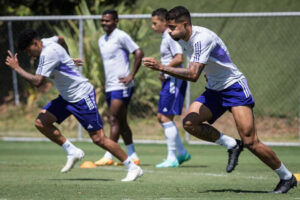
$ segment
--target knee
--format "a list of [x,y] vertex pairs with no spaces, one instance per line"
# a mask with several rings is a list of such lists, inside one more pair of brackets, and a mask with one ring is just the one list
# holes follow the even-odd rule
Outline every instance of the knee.
[[157,115],[157,119],[159,123],[162,123],[162,116],[159,112]]
[[94,144],[97,144],[101,146],[102,148],[104,145],[105,135],[100,133],[97,133],[95,134],[91,137]]
[[250,150],[255,150],[260,142],[257,138],[251,138],[247,137],[242,139],[244,146]]
[[188,132],[193,132],[195,123],[193,120],[187,117],[186,116],[183,120],[183,128]]
[[40,130],[41,129],[45,127],[45,121],[44,123],[41,119],[37,118],[34,123],[35,127]]

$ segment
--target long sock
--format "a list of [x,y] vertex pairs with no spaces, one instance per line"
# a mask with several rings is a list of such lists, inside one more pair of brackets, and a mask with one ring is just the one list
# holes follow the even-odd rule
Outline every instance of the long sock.
[[217,139],[215,143],[217,143],[217,144],[225,146],[228,149],[232,149],[237,144],[235,139],[226,135],[225,135],[222,133],[220,133],[220,138],[218,140]]
[[105,152],[104,157],[112,160],[113,159],[113,155],[108,151],[106,151],[106,154]]
[[287,169],[283,163],[282,162],[280,167],[281,168],[279,168],[275,170],[274,170],[278,175],[280,179],[287,180],[291,179],[292,175],[292,173]]
[[73,152],[77,150],[77,147],[74,145],[68,140],[66,140],[66,141],[61,147],[66,151],[67,155],[69,155],[73,153]]
[[138,157],[136,151],[135,153],[135,148],[133,142],[132,144],[126,145],[127,152],[129,157],[131,157],[133,159],[137,159]]
[[168,152],[167,160],[173,161],[177,160],[176,155],[176,139],[177,129],[173,122],[172,121],[170,122],[162,123],[162,126],[164,129],[167,144]]
[[185,155],[187,153],[186,149],[185,149],[181,139],[180,135],[176,126],[174,122],[173,122],[176,128],[176,133],[177,131],[175,140],[176,144],[176,148],[177,154],[179,156]]
[[137,164],[136,166],[135,164],[129,156],[123,163],[125,166],[127,170],[134,170],[138,168]]

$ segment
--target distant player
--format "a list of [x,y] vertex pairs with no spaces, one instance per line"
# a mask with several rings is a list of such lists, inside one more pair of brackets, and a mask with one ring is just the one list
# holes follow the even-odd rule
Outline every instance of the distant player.
[[[126,146],[127,152],[136,164],[140,164],[140,160],[135,150],[135,149],[132,137],[132,132],[127,121],[127,112],[129,103],[134,91],[134,78],[140,66],[143,55],[143,52],[127,33],[117,28],[118,20],[118,13],[114,10],[107,10],[102,13],[101,25],[106,34],[100,37],[98,43],[104,67],[106,83],[105,84],[105,93],[106,99],[109,109],[110,137],[116,143],[121,135]],[[100,166],[113,164],[113,156],[108,150],[101,159],[95,162],[96,165]],[[129,55],[134,54],[134,61],[132,70],[130,71]]]
[[127,176],[121,181],[133,181],[144,173],[139,166],[134,164],[130,157],[128,157],[118,144],[106,137],[104,134],[102,121],[97,108],[94,89],[87,79],[81,75],[75,66],[74,62],[65,49],[59,44],[66,45],[62,37],[55,37],[40,39],[36,31],[27,29],[20,33],[18,45],[20,50],[24,51],[29,56],[35,58],[39,58],[39,64],[35,75],[25,71],[18,63],[17,54],[14,55],[8,50],[9,55],[6,59],[6,64],[32,84],[37,87],[42,84],[46,77],[50,77],[60,94],[57,98],[49,102],[42,110],[35,121],[35,125],[38,130],[53,142],[62,147],[67,152],[67,160],[66,165],[60,170],[63,173],[70,171],[77,161],[81,160],[84,156],[84,152],[75,146],[61,134],[60,130],[53,124],[56,122],[60,124],[73,113],[76,118],[87,131],[95,144],[109,151],[125,164],[128,171]]
[[[186,81],[176,78],[167,74],[160,73],[160,78],[162,82],[162,88],[160,94],[159,104],[157,117],[163,128],[165,133],[168,150],[168,154],[166,159],[161,163],[156,165],[157,168],[177,167],[184,162],[190,160],[191,156],[186,150],[183,145],[176,125],[173,120],[175,115],[180,115],[182,111],[186,89],[187,83]],[[183,51],[180,45],[176,41],[172,39],[168,33],[167,29],[167,25],[166,16],[168,12],[165,8],[159,8],[152,12],[152,27],[154,31],[162,35],[162,39],[160,47],[161,61],[162,64],[181,68],[183,67]]]
[[223,41],[213,32],[203,27],[197,26],[192,26],[190,14],[188,10],[182,6],[178,6],[169,11],[167,17],[169,34],[183,46],[190,58],[189,68],[175,68],[171,66],[161,64],[153,58],[143,58],[143,64],[147,67],[164,72],[185,80],[197,81],[202,71],[206,72],[206,76],[208,81],[205,92],[192,103],[183,122],[183,126],[189,133],[200,139],[226,146],[229,153],[229,160],[227,168],[227,172],[231,172],[237,163],[239,154],[243,149],[243,144],[239,141],[225,135],[220,132],[212,126],[202,122],[208,122],[211,124],[221,116],[224,112],[228,110],[232,113],[240,136],[245,146],[255,155],[278,174],[280,181],[274,190],[274,193],[286,193],[292,188],[297,185],[297,180],[278,158],[274,152],[268,147],[263,144],[258,138],[255,126],[254,117],[252,109],[254,106],[254,100],[247,84],[247,80],[230,59],[229,53]]

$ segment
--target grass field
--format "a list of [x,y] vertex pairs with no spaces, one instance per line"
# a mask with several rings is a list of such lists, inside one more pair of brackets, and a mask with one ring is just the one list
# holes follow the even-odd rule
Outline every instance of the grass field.
[[[227,160],[227,154],[224,147],[204,145],[186,145],[187,150],[191,153],[192,159],[178,168],[170,169],[157,169],[153,166],[164,158],[166,151],[165,145],[151,145],[139,144],[135,146],[141,158],[141,165],[144,170],[144,176],[135,182],[129,183],[119,182],[126,174],[124,167],[100,167],[93,169],[80,169],[78,164],[70,173],[63,174],[59,172],[65,161],[65,155],[63,150],[50,142],[6,142],[0,141],[0,200],[25,199],[126,199],[227,199],[261,199],[265,200],[272,199],[300,199],[300,188],[292,189],[289,194],[279,195],[267,193],[274,188],[278,181],[277,175],[272,172],[247,150],[242,153],[238,167],[232,174],[228,174],[224,171]],[[273,149],[291,171],[300,173],[300,147],[274,147]],[[97,160],[104,152],[91,143],[76,143],[76,145],[84,150],[86,154],[84,160]]]

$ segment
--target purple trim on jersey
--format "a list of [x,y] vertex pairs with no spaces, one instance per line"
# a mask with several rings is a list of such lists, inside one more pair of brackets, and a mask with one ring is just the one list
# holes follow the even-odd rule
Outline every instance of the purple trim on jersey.
[[215,48],[212,50],[211,55],[211,56],[220,61],[226,63],[230,63],[232,62],[228,55],[224,50],[218,43]]
[[80,77],[80,75],[76,73],[76,72],[71,69],[73,68],[71,68],[65,64],[61,64],[55,68],[56,70],[67,73],[68,74]]
[[129,55],[128,51],[124,50],[126,49],[121,49],[122,52],[125,60],[126,64],[129,64]]
[[200,62],[201,48],[201,42],[199,42],[195,43],[194,47],[195,49],[194,60],[192,61],[196,62]]
[[[160,94],[160,98],[158,104],[158,113],[160,113],[164,115],[180,115],[182,111],[184,100],[187,84],[187,82],[183,80],[174,78],[175,77],[171,77],[162,82],[162,88]],[[175,92],[170,92],[170,86],[171,82],[176,83],[171,87],[175,87]]]
[[134,87],[130,87],[122,90],[118,90],[107,92],[105,93],[106,101],[107,104],[110,108],[111,101],[115,99],[118,99],[125,103],[126,107],[128,105],[132,96],[134,92]]
[[98,111],[97,106],[95,102],[95,93],[94,91],[90,93],[88,97],[84,98],[78,102],[74,103],[71,103],[65,100],[59,95],[59,97],[49,102],[43,109],[44,109],[53,114],[57,119],[57,123],[61,123],[72,114],[73,114],[83,127],[89,132],[91,132],[99,130],[103,128],[103,123],[100,115]]
[[211,124],[215,122],[220,116],[228,110],[231,111],[231,108],[237,106],[243,106],[245,105],[250,107],[253,108],[255,104],[254,98],[252,96],[248,86],[247,83],[246,79],[237,82],[225,89],[221,91],[217,91],[208,89],[206,87],[206,91],[199,97],[194,101],[200,102],[210,109],[212,113],[213,117],[212,118],[209,122]]

